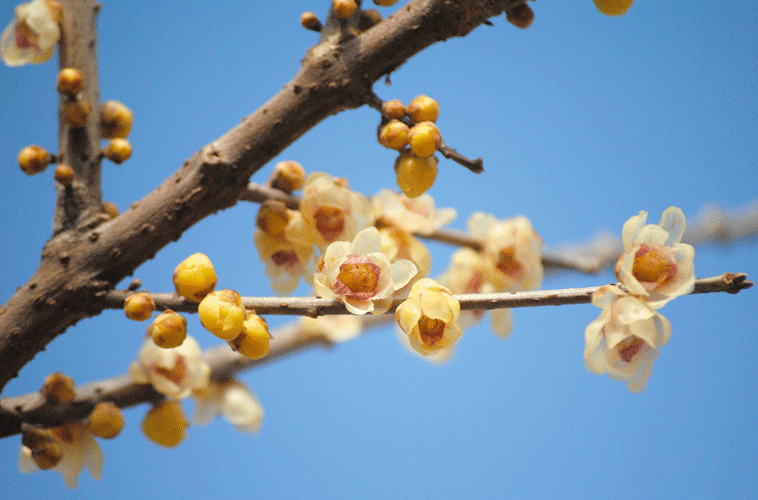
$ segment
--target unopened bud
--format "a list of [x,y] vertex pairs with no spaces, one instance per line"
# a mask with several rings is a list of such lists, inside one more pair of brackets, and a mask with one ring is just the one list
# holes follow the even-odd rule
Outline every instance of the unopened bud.
[[164,400],[152,408],[148,413],[142,423],[141,428],[145,436],[155,443],[165,447],[174,447],[181,443],[185,436],[185,431],[189,424],[185,416],[180,401]]
[[232,349],[249,358],[254,359],[259,359],[264,357],[268,354],[270,341],[270,333],[265,319],[258,315],[253,311],[248,311],[246,319],[244,323],[242,332],[235,338],[228,342]]
[[45,399],[51,403],[64,404],[69,402],[75,398],[75,385],[72,378],[60,372],[55,372],[47,377],[44,382],[40,392]]
[[54,179],[59,183],[64,186],[69,186],[72,184],[74,177],[74,173],[73,168],[68,165],[60,164],[56,166],[54,174]]
[[198,312],[202,325],[212,333],[223,340],[231,340],[237,337],[243,329],[243,324],[246,318],[246,314],[240,294],[233,290],[220,290],[212,292],[205,296],[198,306]]
[[64,68],[60,70],[57,79],[57,90],[62,93],[72,96],[75,96],[83,90],[84,84],[84,76],[77,68]]
[[180,346],[186,337],[187,331],[187,322],[185,318],[179,314],[171,310],[166,310],[157,316],[154,320],[149,330],[151,336],[154,343],[159,347],[168,349]]
[[136,321],[145,321],[151,317],[156,308],[156,304],[150,294],[146,292],[139,292],[126,297],[124,305],[125,315],[130,319]]
[[22,149],[19,153],[17,158],[20,167],[26,174],[31,175],[39,173],[45,170],[49,164],[53,161],[53,155],[40,146],[35,145],[31,145]]
[[313,12],[307,11],[301,14],[300,19],[301,25],[307,29],[318,32],[322,30],[323,26],[321,22]]
[[117,138],[109,141],[104,150],[103,151],[103,155],[115,164],[120,164],[129,159],[132,154],[132,146],[128,140],[121,138]]
[[305,179],[305,170],[297,161],[290,161],[277,162],[271,177],[271,186],[277,189],[290,193],[301,188]]
[[64,103],[62,106],[61,112],[64,119],[69,126],[73,128],[80,128],[84,126],[92,108],[91,104],[85,100],[80,99],[75,101]]
[[124,426],[124,419],[120,408],[111,402],[100,402],[93,409],[88,418],[88,426],[91,433],[98,437],[105,439],[111,439],[120,434]]
[[130,109],[119,101],[112,100],[104,103],[101,109],[101,137],[107,139],[126,138],[129,134],[131,130],[133,122],[133,114]]
[[177,294],[192,302],[200,302],[206,295],[214,290],[217,280],[214,268],[211,261],[205,254],[199,253],[195,253],[180,263],[175,269],[173,276],[173,281]]
[[256,226],[271,236],[279,236],[283,234],[290,220],[290,215],[285,205],[281,202],[274,200],[267,200],[260,205],[256,219]]

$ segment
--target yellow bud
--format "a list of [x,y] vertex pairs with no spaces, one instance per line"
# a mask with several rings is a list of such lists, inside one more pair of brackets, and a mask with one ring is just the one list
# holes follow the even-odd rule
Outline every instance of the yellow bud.
[[119,435],[124,426],[124,420],[123,415],[118,406],[110,402],[100,402],[95,407],[90,414],[88,418],[88,426],[91,433],[98,437],[105,439],[111,439]]
[[71,96],[75,96],[83,90],[84,84],[84,78],[82,72],[75,68],[64,68],[60,70],[57,79],[57,90],[60,92]]
[[403,119],[406,113],[406,108],[400,100],[395,99],[384,102],[382,106],[382,114],[387,118],[391,120],[394,119],[400,120]]
[[102,203],[103,212],[107,215],[112,219],[116,218],[119,214],[118,208],[115,203],[106,201]]
[[115,164],[120,164],[129,159],[132,154],[132,146],[128,140],[120,138],[116,138],[109,141],[102,153],[107,158]]
[[526,4],[520,4],[506,11],[506,17],[508,22],[520,28],[525,29],[530,26],[534,19],[534,13],[530,6]]
[[62,106],[61,112],[64,119],[69,126],[73,128],[82,128],[86,123],[87,118],[92,109],[91,103],[80,99],[78,100],[64,103]]
[[68,165],[60,164],[56,166],[54,174],[54,179],[59,183],[64,186],[69,186],[72,184],[74,177],[74,170]]
[[271,186],[277,189],[290,193],[301,188],[305,179],[305,170],[297,161],[287,161],[279,162],[275,165],[271,180]]
[[427,121],[416,124],[408,131],[408,144],[411,150],[418,156],[422,158],[428,157],[434,154],[441,142],[441,138],[438,128],[431,122]]
[[408,146],[409,128],[404,122],[394,119],[379,128],[378,141],[383,146],[390,149],[400,150]]
[[407,114],[414,123],[418,123],[427,121],[434,122],[438,119],[439,113],[439,105],[437,101],[425,95],[419,95],[411,101],[407,108]]
[[119,101],[112,100],[103,103],[101,110],[101,138],[106,139],[127,138],[131,130],[133,121],[133,114],[131,110]]
[[594,0],[595,5],[600,12],[609,16],[621,16],[625,14],[632,5],[634,0]]
[[323,27],[322,23],[314,13],[309,11],[301,13],[300,19],[301,25],[307,29],[318,32],[320,32]]
[[171,310],[166,310],[157,316],[154,320],[149,330],[151,336],[154,343],[159,347],[168,349],[180,346],[186,337],[187,331],[187,322],[185,318],[179,314]]
[[393,5],[398,2],[396,1],[398,0],[374,0],[374,2],[377,6],[388,7]]
[[358,7],[355,0],[332,0],[332,7],[336,13],[339,18],[344,19],[348,19],[354,14]]
[[210,293],[203,298],[198,307],[198,311],[201,323],[205,328],[218,337],[224,340],[231,340],[237,337],[243,329],[243,324],[246,318],[246,314],[240,294],[232,290],[218,290]]
[[46,447],[36,450],[32,450],[32,459],[39,468],[43,470],[48,470],[54,468],[60,462],[63,457],[63,449],[61,444],[57,441],[51,441]]
[[31,145],[22,149],[19,153],[17,158],[20,167],[26,174],[31,175],[39,173],[45,170],[48,165],[53,161],[53,156],[48,151],[41,147],[36,145]]
[[205,254],[199,253],[195,253],[180,263],[176,268],[173,275],[173,281],[177,294],[192,302],[199,302],[209,293],[213,291],[217,283],[217,279],[214,268],[210,260]]
[[395,163],[395,169],[398,185],[405,195],[410,198],[415,198],[426,192],[433,185],[437,175],[437,160],[435,156],[431,156],[424,158],[420,158],[416,154],[409,150],[404,150],[400,154]]
[[256,226],[271,236],[279,236],[283,234],[290,220],[290,214],[285,205],[281,202],[273,200],[267,200],[260,205],[256,219]]
[[147,414],[142,423],[141,428],[145,436],[156,444],[166,447],[175,447],[185,438],[185,431],[189,424],[184,414],[181,404],[177,401],[164,400],[152,408]]
[[254,312],[250,311],[247,315],[242,332],[235,338],[228,342],[232,349],[249,358],[254,359],[259,359],[264,357],[268,354],[270,341],[270,335],[266,321]]
[[127,318],[137,321],[145,321],[151,317],[156,308],[155,302],[149,293],[145,292],[140,292],[128,296],[125,300],[124,308]]
[[62,404],[67,403],[75,398],[75,385],[72,378],[60,372],[56,372],[46,377],[40,392],[45,399],[52,403]]

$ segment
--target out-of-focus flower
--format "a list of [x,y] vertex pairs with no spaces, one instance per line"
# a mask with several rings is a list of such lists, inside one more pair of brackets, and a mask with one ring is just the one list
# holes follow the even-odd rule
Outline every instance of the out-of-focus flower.
[[415,198],[411,198],[388,189],[383,189],[372,198],[372,213],[377,220],[389,225],[397,227],[407,232],[426,236],[430,235],[443,226],[453,221],[458,213],[452,208],[437,209],[433,198],[427,192]]
[[395,315],[398,323],[402,329],[408,336],[411,347],[422,355],[435,354],[442,350],[451,348],[461,336],[461,329],[458,322],[460,310],[460,304],[452,295],[449,290],[430,278],[423,278],[414,284],[408,297],[397,309]]
[[21,4],[16,7],[14,20],[3,31],[0,43],[0,52],[4,63],[8,66],[18,66],[30,63],[43,63],[50,59],[54,53],[54,49],[60,38],[61,5],[57,2],[50,0],[32,0],[31,2]]
[[[55,443],[61,447],[62,453],[62,459],[52,468],[61,474],[68,488],[76,488],[78,484],[78,477],[85,466],[94,479],[101,480],[103,457],[99,446],[85,423],[77,422],[51,429],[51,435]],[[40,469],[33,458],[33,450],[26,446],[22,446],[19,462],[19,469],[23,473],[36,471]]]
[[536,289],[541,285],[543,275],[542,256],[542,239],[534,230],[530,221],[525,216],[518,216],[512,219],[499,220],[488,214],[481,212],[476,212],[471,217],[468,224],[471,234],[482,242],[483,254],[493,263],[488,277],[495,285],[498,291],[520,291]]
[[445,349],[441,349],[436,352],[425,355],[416,350],[411,344],[409,336],[398,326],[395,330],[398,340],[406,351],[430,363],[440,365],[445,363],[452,359],[456,350],[455,345]]
[[388,257],[380,252],[381,236],[376,228],[370,227],[360,232],[352,242],[333,242],[328,248],[319,265],[319,272],[314,275],[314,287],[318,297],[335,298],[341,301],[351,313],[361,315],[369,312],[380,314],[388,310],[391,305],[393,294],[408,283],[417,274],[417,268],[412,262],[402,259],[390,264]]
[[362,319],[353,315],[327,315],[315,318],[311,318],[306,316],[301,317],[299,328],[303,333],[311,335],[315,337],[322,337],[333,343],[341,343],[352,339],[361,334],[362,328]]
[[425,245],[415,237],[401,229],[394,227],[384,227],[379,230],[381,237],[381,243],[380,252],[384,254],[393,262],[403,259],[409,260],[415,264],[417,268],[417,273],[410,283],[427,275],[431,268],[432,262],[431,254]]
[[155,345],[149,336],[146,340],[139,353],[138,361],[132,363],[129,372],[133,380],[138,383],[150,383],[155,390],[173,399],[181,399],[190,395],[192,391],[201,389],[209,383],[210,367],[201,357],[202,352],[200,346],[194,338],[188,335],[179,347],[167,349],[161,348]]
[[[493,293],[495,289],[492,283],[488,281],[489,262],[479,253],[469,248],[462,248],[453,253],[450,265],[438,279],[439,283],[448,288],[454,294]],[[459,324],[463,328],[467,328],[480,322],[484,314],[482,310],[476,311],[461,311]]]
[[301,277],[307,278],[314,273],[313,254],[313,240],[302,235],[313,234],[313,230],[307,226],[301,214],[293,211],[289,211],[292,215],[281,233],[274,235],[259,228],[254,235],[254,242],[259,254],[260,260],[265,263],[264,275],[269,278],[272,290],[279,295],[287,295],[293,292],[297,287]]
[[647,212],[643,211],[628,220],[623,227],[624,252],[616,264],[616,274],[620,282],[628,289],[631,294],[643,297],[651,308],[658,309],[672,299],[681,295],[691,293],[694,288],[694,249],[691,245],[680,243],[687,222],[680,208],[670,207],[662,214],[660,225],[646,224]]
[[330,243],[337,241],[352,241],[361,230],[372,225],[374,221],[371,211],[371,203],[361,194],[350,190],[347,180],[343,178],[337,179],[328,174],[317,172],[307,176],[303,189],[303,196],[300,206],[300,211],[309,225],[316,229],[316,243],[322,251]]
[[651,308],[646,302],[625,292],[615,285],[606,285],[593,294],[592,303],[603,310],[599,317],[588,325],[585,332],[586,345],[584,354],[586,368],[593,373],[600,374],[608,373],[610,377],[616,380],[626,380],[627,388],[632,392],[642,392],[645,388],[652,369],[652,363],[659,355],[659,348],[667,343],[671,334],[671,326],[668,320]]
[[264,411],[262,406],[251,391],[243,383],[233,380],[218,383],[213,382],[202,390],[194,393],[196,405],[192,423],[196,425],[203,425],[208,423],[221,414],[241,432],[257,433],[261,427],[264,415]]

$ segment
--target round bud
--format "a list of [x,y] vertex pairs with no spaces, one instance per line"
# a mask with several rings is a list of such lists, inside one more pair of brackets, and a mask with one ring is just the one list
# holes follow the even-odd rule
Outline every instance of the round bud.
[[284,161],[276,163],[271,178],[271,186],[277,189],[290,193],[301,188],[305,180],[305,170],[297,161]]
[[88,418],[88,426],[91,433],[98,437],[105,439],[111,439],[120,434],[124,426],[124,420],[123,415],[119,407],[110,402],[100,402],[93,409]]
[[198,311],[201,323],[205,328],[218,337],[224,340],[231,340],[238,336],[242,330],[246,315],[245,309],[240,294],[235,291],[226,289],[212,292],[205,296],[198,306]]
[[62,105],[61,114],[68,125],[73,128],[80,128],[84,126],[92,108],[91,104],[87,101],[79,99],[75,101],[67,102]]
[[132,146],[128,140],[121,138],[117,138],[109,141],[102,153],[107,158],[115,164],[120,164],[129,159],[132,154]]
[[530,26],[534,19],[534,13],[530,6],[526,4],[520,4],[506,11],[506,17],[508,22],[520,28],[525,29]]
[[332,0],[332,7],[339,18],[344,19],[348,19],[354,14],[358,7],[355,0]]
[[187,321],[183,316],[171,310],[166,310],[157,316],[150,327],[149,332],[154,343],[159,347],[168,349],[180,346],[186,338],[187,330]]
[[106,201],[102,205],[103,212],[111,219],[116,218],[119,214],[118,208],[115,203]]
[[180,263],[175,269],[173,276],[173,281],[177,294],[192,302],[200,302],[206,295],[214,290],[217,282],[217,279],[214,268],[210,260],[205,254],[199,253],[195,253]]
[[20,167],[26,174],[31,175],[39,173],[45,170],[48,165],[53,161],[53,156],[48,151],[41,147],[36,145],[31,145],[22,149],[19,153],[17,158]]
[[112,100],[104,103],[101,108],[101,120],[100,124],[101,130],[101,137],[105,139],[127,138],[131,130],[133,121],[133,114],[131,110],[119,101]]
[[247,312],[247,317],[244,323],[242,332],[235,338],[228,342],[232,349],[249,358],[254,359],[259,359],[264,357],[268,354],[270,341],[270,336],[267,324],[265,320],[254,312]]
[[282,202],[274,200],[267,200],[260,205],[256,220],[257,227],[271,236],[279,236],[283,234],[288,224],[291,217],[286,207]]
[[185,431],[189,424],[185,416],[181,405],[179,401],[164,400],[153,407],[147,414],[141,425],[142,432],[150,440],[159,445],[166,447],[175,447],[185,438]]
[[406,112],[406,108],[400,100],[395,99],[387,101],[382,104],[382,114],[387,118],[391,120],[393,119],[402,120],[405,116]]
[[408,145],[409,132],[409,128],[404,122],[394,119],[379,127],[378,134],[378,142],[383,146],[390,149],[400,150],[404,148]]
[[300,19],[301,25],[307,29],[318,32],[322,30],[323,26],[317,15],[310,11],[306,11],[301,14]]
[[72,401],[75,397],[75,385],[72,378],[60,372],[56,372],[47,376],[40,391],[43,397],[49,402],[59,404],[64,404]]
[[424,95],[420,95],[413,99],[407,107],[407,114],[414,123],[418,123],[426,121],[434,122],[438,119],[439,113],[439,105],[436,100]]
[[57,88],[58,92],[72,96],[75,96],[81,92],[84,86],[84,76],[77,68],[64,68],[60,70],[57,79]]
[[125,300],[124,307],[125,315],[130,319],[136,321],[144,321],[150,318],[156,309],[156,305],[150,294],[146,292],[140,292],[128,296]]
[[625,14],[632,5],[634,0],[594,0],[595,5],[600,12],[609,16],[620,16]]
[[438,128],[431,122],[422,122],[411,127],[408,133],[408,144],[411,150],[419,157],[424,158],[433,155],[439,146],[441,141],[441,137]]
[[395,162],[395,169],[397,176],[397,181],[398,185],[405,195],[410,198],[414,198],[419,196],[428,190],[435,182],[438,168],[436,156],[430,156],[422,159],[410,150],[403,150]]
[[63,457],[63,449],[61,444],[57,441],[51,441],[48,445],[43,448],[35,450],[32,450],[32,459],[39,468],[43,470],[48,470],[54,468],[60,462]]
[[59,183],[64,186],[69,186],[72,184],[74,177],[74,172],[72,168],[68,165],[60,164],[56,166],[54,174],[54,179]]
[[374,2],[377,6],[388,7],[394,5],[399,0],[374,0]]

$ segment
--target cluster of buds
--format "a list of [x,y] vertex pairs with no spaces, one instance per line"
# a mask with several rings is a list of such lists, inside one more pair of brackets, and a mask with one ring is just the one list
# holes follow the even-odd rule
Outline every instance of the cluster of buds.
[[132,148],[131,144],[127,139],[132,127],[133,119],[133,114],[131,110],[119,101],[111,100],[102,104],[100,112],[100,132],[101,138],[110,140],[102,151],[103,156],[116,164],[120,164],[129,159],[132,154]]
[[657,311],[673,298],[693,292],[694,286],[694,248],[680,242],[687,222],[680,208],[670,207],[664,212],[658,225],[646,224],[647,211],[628,219],[623,228],[624,252],[617,262],[616,275],[623,287],[608,285],[600,288],[592,297],[592,303],[602,309],[602,314],[585,329],[585,365],[591,373],[606,374],[616,380],[625,380],[630,392],[643,392],[652,371],[652,363],[659,355],[659,349],[670,339],[672,325]]

